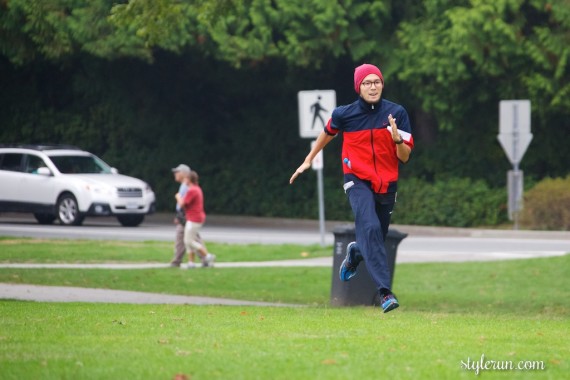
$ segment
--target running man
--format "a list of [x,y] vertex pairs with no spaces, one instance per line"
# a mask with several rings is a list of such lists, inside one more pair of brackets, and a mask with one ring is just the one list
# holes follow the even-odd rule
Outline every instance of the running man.
[[348,281],[355,276],[359,263],[363,260],[381,296],[381,305],[385,313],[398,307],[399,303],[391,288],[391,274],[388,266],[386,249],[384,244],[396,198],[399,162],[407,163],[414,145],[409,118],[406,111],[402,106],[382,98],[384,79],[378,67],[370,64],[363,64],[354,70],[354,88],[360,98],[351,104],[338,107],[333,111],[332,116],[304,161],[289,180],[291,185],[301,173],[310,168],[313,159],[339,132],[343,133],[342,157],[344,177],[344,188],[355,217],[356,242],[348,243],[346,257],[341,265],[339,275],[342,281]]

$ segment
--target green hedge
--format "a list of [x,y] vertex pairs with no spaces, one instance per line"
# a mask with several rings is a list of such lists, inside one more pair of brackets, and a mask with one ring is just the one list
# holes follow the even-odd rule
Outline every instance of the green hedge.
[[392,223],[405,224],[461,227],[484,226],[498,225],[507,221],[506,205],[507,197],[505,189],[492,189],[483,180],[474,180],[463,178],[452,178],[431,183],[417,179],[400,179],[397,204],[392,219]]
[[539,182],[531,189],[525,192],[523,208],[521,214],[521,225],[527,228],[545,230],[570,230],[570,175],[565,178],[547,178]]
[[[460,178],[440,179],[433,183],[424,180],[402,178],[399,182],[399,189],[397,201],[392,218],[392,223],[397,224],[424,225],[458,227],[495,226],[508,222],[507,215],[507,193],[505,188],[490,188],[485,181]],[[353,220],[352,211],[342,188],[342,174],[336,174],[325,177],[325,212],[327,220]],[[291,217],[317,218],[317,208],[316,193],[310,186],[314,181],[314,175],[309,179],[305,178],[306,182],[302,188],[293,191],[304,191],[311,188],[309,192],[302,202],[285,203],[286,207],[280,208],[280,214],[284,213]]]

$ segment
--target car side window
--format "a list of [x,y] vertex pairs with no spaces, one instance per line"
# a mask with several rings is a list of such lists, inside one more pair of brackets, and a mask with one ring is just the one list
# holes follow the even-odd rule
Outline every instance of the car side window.
[[19,153],[5,153],[0,155],[0,170],[13,171],[18,171],[18,172],[22,171],[22,160],[24,155]]
[[27,155],[27,159],[25,165],[25,171],[26,173],[37,174],[39,168],[43,167],[47,167],[47,166],[41,157],[33,155]]

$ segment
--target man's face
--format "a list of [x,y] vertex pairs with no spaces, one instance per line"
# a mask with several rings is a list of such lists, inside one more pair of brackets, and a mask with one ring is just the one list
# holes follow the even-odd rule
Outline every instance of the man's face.
[[175,181],[181,183],[182,181],[182,173],[178,171],[176,172],[174,172],[174,177]]
[[360,95],[367,103],[372,104],[378,103],[381,97],[383,86],[382,82],[379,76],[375,74],[370,74],[364,78],[360,86]]

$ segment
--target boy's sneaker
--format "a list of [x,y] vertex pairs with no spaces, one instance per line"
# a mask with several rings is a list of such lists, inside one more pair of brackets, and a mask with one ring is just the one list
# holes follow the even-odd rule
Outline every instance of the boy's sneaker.
[[[185,269],[192,269],[196,268],[196,264],[193,262],[189,262],[186,267]],[[181,269],[184,269],[182,266]]]
[[346,253],[346,257],[341,264],[339,271],[339,276],[342,281],[348,281],[356,275],[356,271],[359,264],[362,260],[362,256],[360,253],[356,242],[352,242],[347,245]]
[[386,313],[399,307],[399,304],[394,294],[390,293],[382,298],[382,303],[381,305],[384,312],[385,313]]
[[213,267],[216,257],[214,254],[208,253],[203,262],[203,267]]

